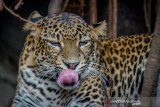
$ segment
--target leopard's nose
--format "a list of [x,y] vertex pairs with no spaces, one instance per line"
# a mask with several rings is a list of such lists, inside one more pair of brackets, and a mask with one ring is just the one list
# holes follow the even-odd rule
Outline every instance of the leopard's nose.
[[79,60],[78,62],[69,62],[63,61],[64,65],[68,67],[67,68],[71,69],[75,69],[79,64]]

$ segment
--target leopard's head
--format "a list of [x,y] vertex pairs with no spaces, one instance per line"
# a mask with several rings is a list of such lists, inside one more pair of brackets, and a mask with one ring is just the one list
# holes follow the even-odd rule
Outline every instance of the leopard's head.
[[[80,81],[84,79],[90,72],[92,67],[93,62],[94,64],[99,62],[99,54],[96,41],[98,40],[100,36],[106,36],[106,25],[105,21],[99,24],[96,28],[91,25],[89,25],[80,17],[74,14],[68,13],[63,13],[61,14],[54,14],[51,16],[43,17],[43,18],[38,15],[36,15],[40,17],[33,17],[40,20],[36,21],[36,23],[41,26],[39,26],[36,30],[32,28],[33,35],[35,35],[35,38],[37,42],[35,44],[35,53],[34,51],[36,65],[41,69],[41,75],[43,75],[49,78],[56,78],[57,82],[59,86],[65,89],[72,89],[76,87]],[[30,27],[27,24],[25,28]],[[39,14],[35,12],[34,15],[32,16],[36,16],[35,14]]]

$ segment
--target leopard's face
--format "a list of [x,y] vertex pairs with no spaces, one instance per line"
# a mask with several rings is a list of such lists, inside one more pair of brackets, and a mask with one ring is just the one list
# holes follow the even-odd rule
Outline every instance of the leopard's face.
[[[41,70],[40,75],[50,78],[54,78],[57,80],[62,70],[75,70],[70,74],[71,78],[76,75],[77,77],[73,77],[73,78],[72,82],[59,84],[62,88],[67,89],[72,89],[76,87],[82,79],[86,77],[90,72],[90,70],[88,70],[90,67],[92,63],[97,63],[98,59],[98,55],[96,42],[95,41],[96,31],[83,20],[78,16],[73,14],[68,13],[64,13],[59,15],[54,15],[50,17],[46,17],[42,19],[39,22],[42,26],[36,38],[37,44],[36,42],[35,51],[35,60],[37,67],[38,65],[38,70]],[[73,79],[78,78],[78,82]],[[63,74],[66,75],[68,74]]]

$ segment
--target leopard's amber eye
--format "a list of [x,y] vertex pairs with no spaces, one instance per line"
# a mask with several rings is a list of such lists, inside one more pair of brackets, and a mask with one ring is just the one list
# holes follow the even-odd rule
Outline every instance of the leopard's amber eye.
[[48,42],[53,46],[57,47],[61,47],[61,43],[60,42],[50,41]]
[[83,46],[87,45],[89,42],[90,41],[80,41],[79,44],[80,47]]

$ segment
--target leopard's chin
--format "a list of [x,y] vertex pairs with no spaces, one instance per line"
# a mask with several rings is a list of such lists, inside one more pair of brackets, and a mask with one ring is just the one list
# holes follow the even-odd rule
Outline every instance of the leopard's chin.
[[66,84],[60,84],[58,83],[59,86],[63,89],[67,90],[71,90],[77,88],[79,86],[79,82],[75,83],[74,82],[69,84],[64,83]]

